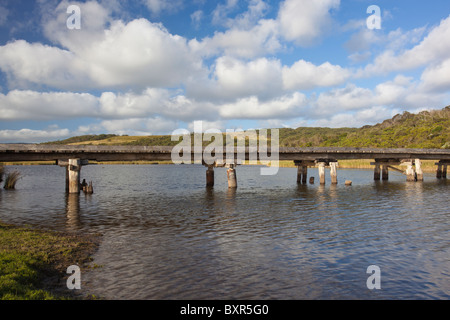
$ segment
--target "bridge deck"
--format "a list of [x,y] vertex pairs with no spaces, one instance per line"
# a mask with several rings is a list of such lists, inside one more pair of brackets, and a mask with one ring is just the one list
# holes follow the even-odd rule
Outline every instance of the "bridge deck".
[[[57,145],[23,144],[0,144],[0,162],[19,161],[54,161],[78,158],[86,160],[105,161],[134,161],[138,160],[161,161],[171,160],[173,147],[155,146],[127,146]],[[382,160],[393,159],[413,159],[450,161],[450,149],[405,149],[399,148],[389,149],[367,148],[351,148],[320,147],[316,148],[279,148],[279,160],[336,160],[359,159],[378,159]],[[248,160],[250,156],[258,155],[258,160],[261,154],[268,154],[262,150],[248,147],[243,150],[235,147],[235,157],[239,152]],[[200,156],[203,152],[203,148],[192,148],[191,156],[193,160],[195,155]],[[218,159],[225,159],[226,155],[225,147],[221,157],[217,156]]]

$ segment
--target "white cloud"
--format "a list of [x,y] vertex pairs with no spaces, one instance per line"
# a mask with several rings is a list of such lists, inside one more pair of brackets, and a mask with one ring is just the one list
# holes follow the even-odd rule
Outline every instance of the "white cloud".
[[290,67],[284,66],[283,69],[283,77],[284,87],[289,90],[303,90],[312,89],[318,87],[328,87],[338,85],[344,83],[350,76],[350,72],[347,70],[339,66],[330,64],[328,61],[318,66],[303,60],[299,60]]
[[70,131],[67,129],[59,129],[39,130],[23,129],[18,130],[0,130],[0,141],[11,143],[37,143],[44,142],[56,139],[66,138],[70,136]]
[[56,92],[44,93],[28,90],[24,91],[14,90],[5,95],[0,93],[0,120],[43,120],[66,119],[71,119],[79,117],[97,116],[99,110],[98,99],[91,95],[86,93]]
[[109,132],[117,134],[140,135],[155,135],[169,132],[175,130],[178,126],[176,121],[167,120],[160,117],[153,118],[135,118],[112,120],[106,120],[101,122],[98,126],[97,131],[100,132]]
[[286,0],[281,5],[277,20],[278,19],[280,26],[281,33],[286,40],[294,42],[300,46],[310,45],[317,39],[325,33],[332,23],[332,18],[330,14],[330,10],[338,8],[340,4],[340,0],[320,0],[316,1],[304,0]]
[[391,118],[395,115],[401,112],[399,109],[394,109],[380,106],[373,107],[357,111],[353,113],[339,113],[331,115],[331,117],[327,119],[321,119],[313,122],[309,126],[320,127],[329,127],[333,128],[352,127],[360,127],[368,124],[372,124],[372,125],[385,120]]
[[279,60],[270,60],[262,58],[246,62],[232,58],[226,57],[221,57],[216,62],[214,77],[217,81],[217,89],[218,95],[223,98],[227,97],[232,99],[242,97],[256,95],[262,99],[266,99],[278,95],[282,89],[281,64]]
[[358,87],[353,84],[349,84],[345,87],[324,92],[319,95],[314,103],[315,108],[311,111],[317,116],[321,117],[326,116],[330,116],[343,110],[351,110],[369,107],[374,104],[374,97],[373,93],[370,89]]
[[231,11],[232,12],[235,9],[238,3],[238,0],[226,0],[225,4],[218,4],[212,13],[212,23],[218,25],[226,24],[227,22],[227,17]]
[[270,100],[284,95],[290,92],[340,85],[350,78],[350,71],[339,66],[333,65],[327,62],[317,66],[309,62],[302,60],[297,61],[291,66],[282,66],[281,61],[277,59],[259,58],[252,60],[239,59],[227,56],[222,56],[216,60],[210,77],[204,78],[200,81],[191,82],[187,87],[188,95],[197,99],[213,101],[217,104],[226,101],[228,102],[247,97],[253,96],[257,96],[259,100],[264,101]]
[[384,37],[376,30],[371,30],[364,26],[357,33],[353,34],[350,38],[345,44],[346,49],[352,52],[357,52],[369,50],[373,45],[380,44],[384,41]]
[[385,108],[392,110],[407,110],[425,108],[435,108],[448,102],[448,95],[446,91],[439,94],[435,92],[428,92],[425,85],[416,81],[411,77],[407,77],[399,75],[392,80],[381,83],[377,85],[372,89],[359,87],[352,83],[348,84],[343,88],[334,89],[321,93],[316,99],[314,96],[310,98],[310,104],[312,107],[309,111],[308,116],[312,118],[334,117],[339,114],[353,114],[367,110],[371,110],[376,107]]
[[159,14],[164,11],[174,12],[175,11],[179,10],[179,8],[183,5],[183,1],[181,0],[145,0],[145,3],[147,7],[151,12],[155,14]]
[[140,94],[133,93],[131,92],[123,94],[118,94],[111,92],[105,92],[99,97],[100,111],[103,117],[110,118],[127,118],[131,117],[135,118],[139,117],[141,118],[163,111],[161,108],[169,97],[169,91],[162,89],[148,89]]
[[0,69],[6,73],[11,85],[22,87],[26,87],[36,85],[45,85],[62,89],[70,89],[75,90],[82,87],[88,86],[92,83],[86,74],[84,68],[71,52],[54,47],[52,47],[38,43],[31,44],[23,40],[18,40],[0,47]]
[[421,77],[422,85],[423,89],[429,92],[447,92],[450,87],[450,58],[440,63],[426,68]]
[[227,129],[225,124],[226,122],[222,120],[216,121],[207,121],[201,120],[199,121],[193,121],[189,123],[187,127],[191,133],[192,132],[203,133],[209,130],[212,131],[219,132],[223,132]]
[[[395,49],[402,46],[407,39],[402,38],[392,47],[392,46],[376,57],[374,62],[361,70],[359,74],[363,76],[369,76],[397,71],[401,71],[410,70],[430,64],[438,64],[445,60],[450,58],[450,37],[447,35],[450,34],[450,16],[441,21],[440,25],[432,29],[422,41],[411,49],[403,50],[401,53],[397,54]],[[406,34],[410,42],[417,42],[423,32],[423,28],[418,28]],[[395,37],[396,32],[390,36]]]
[[199,28],[204,15],[204,12],[201,10],[197,10],[190,15],[191,19],[191,20],[193,24],[196,28]]
[[250,29],[242,29],[234,27],[223,32],[216,32],[213,37],[207,37],[199,41],[195,39],[189,41],[189,45],[194,52],[204,57],[208,57],[212,56],[221,55],[245,58],[253,58],[278,51],[282,46],[278,38],[277,23],[273,20],[267,20],[263,19]]
[[261,101],[255,96],[240,99],[235,102],[224,104],[220,106],[220,116],[226,119],[269,119],[271,118],[280,119],[293,117],[301,115],[307,102],[306,96],[298,92],[293,94],[284,96],[267,101]]
[[222,19],[224,20],[222,24],[229,28],[237,28],[243,30],[248,30],[258,23],[258,21],[264,17],[269,7],[267,3],[262,0],[249,0],[248,10],[240,14],[233,18]]
[[268,4],[261,0],[252,0],[248,6],[248,10],[234,18],[228,18],[228,14],[237,6],[236,1],[230,0],[225,5],[219,4],[214,12],[213,21],[228,26],[227,30],[223,32],[215,32],[214,36],[205,38],[201,40],[194,39],[189,42],[192,49],[205,57],[222,54],[242,58],[253,58],[274,53],[284,48],[283,40],[303,46],[311,44],[323,35],[332,22],[330,10],[338,7],[341,0],[322,0],[318,1],[300,0],[287,0],[282,3],[276,19],[263,19],[268,9]]
[[57,89],[68,89],[77,90],[129,88],[138,89],[153,87],[179,86],[188,79],[204,71],[201,58],[192,52],[185,38],[171,34],[159,24],[152,23],[145,19],[134,20],[127,23],[118,20],[112,22],[108,16],[109,11],[92,1],[81,4],[82,20],[81,30],[70,30],[65,27],[67,2],[63,1],[57,8],[53,17],[48,19],[45,24],[45,33],[54,41],[66,49],[38,44],[31,44],[23,40],[14,41],[0,47],[0,69],[7,73],[10,83],[26,88],[31,88],[35,85],[45,85]]

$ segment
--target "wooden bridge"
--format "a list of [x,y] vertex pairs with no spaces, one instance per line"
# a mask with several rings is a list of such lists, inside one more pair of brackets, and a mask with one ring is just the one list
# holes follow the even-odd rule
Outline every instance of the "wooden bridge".
[[[373,160],[375,180],[388,180],[388,169],[402,171],[406,176],[407,181],[423,181],[423,174],[420,160],[435,160],[437,165],[436,178],[447,178],[447,166],[450,162],[450,149],[408,149],[344,148],[325,147],[317,148],[291,148],[261,149],[249,147],[233,147],[231,153],[229,148],[215,148],[213,153],[207,153],[204,147],[193,147],[188,156],[189,163],[201,163],[207,167],[206,176],[206,186],[214,186],[214,167],[227,166],[228,184],[232,188],[237,187],[235,166],[245,160],[263,161],[275,163],[279,161],[293,161],[297,167],[297,183],[307,183],[307,167],[318,167],[320,183],[325,184],[325,167],[330,167],[331,183],[337,183],[337,169],[339,160],[369,159]],[[123,162],[143,160],[152,161],[172,161],[174,153],[178,155],[179,151],[174,152],[175,147],[153,146],[114,146],[68,145],[12,144],[0,144],[0,162],[31,161],[54,161],[56,165],[67,167],[66,174],[66,190],[70,193],[78,193],[80,189],[80,171],[82,166],[89,164],[89,161],[119,161]],[[395,165],[406,165],[406,171],[393,167]]]

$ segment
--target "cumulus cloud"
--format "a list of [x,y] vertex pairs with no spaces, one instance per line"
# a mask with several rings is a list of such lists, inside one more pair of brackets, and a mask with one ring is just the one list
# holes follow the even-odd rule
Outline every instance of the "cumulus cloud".
[[99,104],[97,98],[89,94],[85,93],[59,92],[39,92],[28,90],[23,91],[19,90],[12,90],[5,95],[0,93],[0,120],[43,120],[66,119],[71,119],[80,117],[99,116]]
[[300,0],[286,0],[281,5],[278,15],[278,20],[280,27],[281,34],[286,40],[294,42],[300,46],[310,45],[318,38],[323,35],[332,24],[332,19],[330,11],[339,7],[340,0],[322,0],[318,1]]
[[442,92],[446,92],[450,87],[450,58],[440,63],[426,68],[422,74],[421,78],[422,84],[422,88],[428,92],[434,92],[432,93]]
[[8,77],[10,84],[16,87],[26,88],[31,86],[40,85],[48,86],[63,89],[70,89],[75,90],[89,85],[93,83],[89,78],[83,65],[71,52],[54,47],[49,46],[38,43],[31,44],[23,40],[18,40],[0,47],[0,68]]
[[224,24],[228,29],[222,32],[217,32],[211,37],[207,37],[201,40],[193,39],[190,43],[192,48],[204,56],[216,55],[220,54],[242,58],[253,58],[262,56],[266,54],[272,54],[284,48],[284,40],[302,46],[310,45],[324,34],[332,23],[331,10],[338,8],[341,0],[323,0],[319,1],[297,0],[287,0],[281,3],[277,18],[271,19],[264,18],[268,8],[268,4],[261,0],[253,0],[249,2],[248,10],[233,18],[227,16],[237,5],[236,1],[228,0],[226,4],[219,4],[214,12],[213,22]]
[[191,49],[203,57],[208,57],[220,55],[232,56],[242,58],[253,58],[262,56],[269,53],[274,53],[282,48],[278,35],[278,25],[274,20],[268,19],[261,19],[255,25],[248,29],[243,29],[235,27],[228,29],[223,32],[217,32],[211,37],[207,37],[199,41],[195,38],[189,42]]
[[297,92],[291,95],[287,95],[267,101],[260,101],[257,96],[253,96],[245,98],[239,99],[236,102],[224,104],[220,106],[220,116],[226,119],[271,119],[269,118],[280,119],[294,117],[302,115],[303,109],[306,105],[307,101],[306,96],[301,93]]
[[281,64],[279,60],[270,60],[266,58],[262,58],[246,62],[228,57],[221,57],[216,62],[214,74],[214,79],[216,79],[217,93],[222,98],[239,98],[256,95],[262,99],[266,99],[278,95],[282,89]]
[[290,67],[284,66],[283,69],[283,79],[284,87],[289,90],[303,90],[312,89],[318,87],[329,87],[339,85],[343,83],[349,79],[351,72],[337,65],[333,65],[328,62],[326,62],[318,66],[304,60],[299,60]]
[[[398,54],[395,49],[389,48],[375,58],[374,62],[368,65],[360,71],[360,75],[365,76],[369,76],[388,73],[396,71],[403,71],[410,70],[430,64],[439,63],[450,58],[450,37],[447,36],[450,32],[450,16],[441,21],[439,25],[433,28],[423,40],[412,48],[403,50]],[[414,36],[413,40],[417,42],[423,30],[421,27],[408,34]],[[402,39],[398,41],[406,41]]]
[[66,49],[39,44],[32,44],[22,40],[15,41],[0,47],[0,69],[6,73],[12,83],[19,84],[23,87],[28,83],[49,86],[56,89],[88,90],[95,88],[137,88],[175,86],[180,85],[187,79],[202,71],[202,60],[191,51],[185,38],[171,34],[160,24],[152,23],[145,19],[134,20],[126,23],[119,20],[111,21],[108,15],[108,11],[95,2],[80,4],[83,15],[81,30],[70,30],[60,26],[65,25],[66,13],[63,9],[67,8],[65,0],[56,9],[54,18],[47,21],[45,25],[45,31],[49,38]]
[[44,142],[57,139],[66,138],[70,136],[70,131],[67,129],[59,129],[39,130],[23,129],[18,130],[0,130],[0,141],[11,143],[17,143],[30,142],[37,143]]

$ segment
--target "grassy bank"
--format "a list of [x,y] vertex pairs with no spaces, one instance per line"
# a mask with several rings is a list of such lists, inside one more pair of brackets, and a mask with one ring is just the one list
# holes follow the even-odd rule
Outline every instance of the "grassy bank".
[[95,252],[98,243],[96,238],[83,238],[79,236],[39,230],[34,230],[8,225],[0,222],[0,300],[36,300],[71,299],[78,298],[73,291],[68,290],[66,286],[66,280],[69,275],[65,274],[68,266],[73,265],[79,265],[82,271],[86,269],[86,263],[90,260],[90,256]]
[[[374,160],[339,160],[338,163],[339,163],[338,168],[345,169],[372,169],[375,167],[369,163],[374,162]],[[435,172],[436,170],[435,160],[422,160],[422,170],[425,172]],[[292,168],[296,167],[293,161],[280,161],[279,164],[280,167],[285,167]],[[243,164],[249,164],[247,162]]]
[[[373,169],[374,165],[369,164],[375,160],[363,159],[365,160],[339,160],[339,168],[344,169]],[[127,165],[133,164],[138,165],[153,165],[174,164],[170,161],[152,161],[138,160],[136,161],[115,161],[103,162],[91,161],[90,164],[95,165],[118,165],[122,164]],[[436,172],[436,160],[422,160],[422,170],[425,172]],[[6,163],[6,162],[2,165],[35,165],[35,164],[47,165],[56,164],[53,162],[45,162],[41,163],[35,162],[14,162]],[[279,164],[280,167],[295,167],[294,161],[280,161]],[[245,160],[244,164],[249,164],[249,162]],[[259,161],[257,165],[262,165]]]

